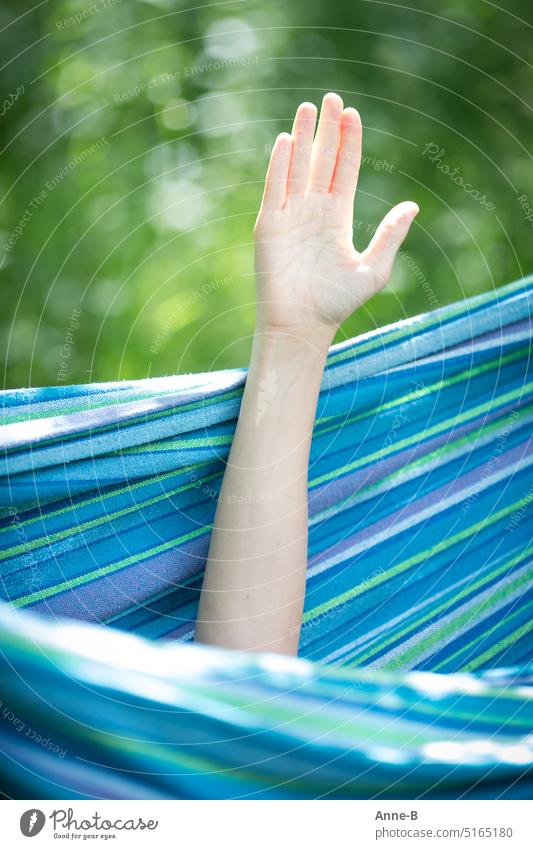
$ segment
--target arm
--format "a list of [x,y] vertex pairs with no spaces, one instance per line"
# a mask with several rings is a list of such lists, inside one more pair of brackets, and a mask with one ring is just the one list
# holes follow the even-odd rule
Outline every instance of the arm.
[[359,255],[352,244],[353,203],[361,154],[361,124],[357,111],[344,108],[339,96],[331,94],[325,96],[315,139],[316,107],[302,103],[296,114],[292,135],[281,134],[274,144],[255,230],[256,250],[257,320],[251,359],[239,419],[224,478],[215,519],[200,602],[195,639],[232,648],[297,653],[303,605],[307,562],[307,483],[309,452],[319,389],[328,349],[341,322],[388,281],[395,256],[418,209],[414,203],[399,204],[386,215],[367,249]]

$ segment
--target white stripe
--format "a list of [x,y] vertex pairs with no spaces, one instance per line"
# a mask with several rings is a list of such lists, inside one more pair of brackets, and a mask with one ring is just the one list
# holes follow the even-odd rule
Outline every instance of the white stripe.
[[[416,465],[412,468],[409,464],[403,469],[398,471],[393,479],[367,485],[357,492],[340,502],[324,509],[310,518],[309,528],[356,505],[371,499],[404,483],[430,472],[442,464],[443,456],[437,456],[431,460],[424,462],[413,461]],[[476,440],[475,445],[467,440],[464,445],[445,453],[446,462],[452,461],[477,449],[500,439],[505,428],[505,419],[502,419],[502,427],[489,434],[482,433]],[[518,420],[516,429],[533,423],[533,413]],[[310,508],[312,508],[313,493],[310,493]],[[514,428],[510,428],[509,433],[513,432]]]
[[[497,584],[492,585],[458,608],[427,627],[376,660],[365,666],[372,668],[381,668],[410,648],[414,648],[432,633],[435,629],[454,622],[459,617],[481,602],[492,597],[499,589],[505,588],[510,576],[504,576]],[[493,606],[487,606],[485,612],[476,612],[474,620],[470,619],[460,628],[453,630],[447,635],[443,635],[443,642],[439,642],[438,647],[434,644],[425,649],[421,654],[417,655],[415,663],[418,664],[471,629],[477,623],[491,616],[517,598],[524,594],[524,586],[519,586],[509,595],[503,598]],[[531,561],[513,573],[513,579],[531,573]]]
[[346,661],[355,649],[364,646],[371,649],[371,644],[385,632],[396,631],[398,626],[426,608],[431,607],[443,597],[454,593],[466,584],[473,584],[478,577],[489,574],[505,561],[512,560],[519,549],[515,548],[512,554],[508,551],[501,557],[482,567],[478,570],[467,575],[434,595],[425,599],[377,627],[348,643],[326,656],[321,658],[321,662],[332,663],[344,656]]
[[[533,452],[529,457],[525,457],[519,464],[513,463],[512,467],[506,468],[483,480],[483,485],[480,490],[480,482],[438,501],[438,505],[434,503],[424,510],[414,513],[402,522],[392,522],[388,528],[377,533],[369,539],[359,542],[335,556],[326,559],[308,570],[308,577],[313,577],[340,563],[374,547],[406,530],[435,517],[438,512],[442,512],[466,499],[499,482],[524,470],[533,464]],[[375,524],[384,521],[380,519]]]

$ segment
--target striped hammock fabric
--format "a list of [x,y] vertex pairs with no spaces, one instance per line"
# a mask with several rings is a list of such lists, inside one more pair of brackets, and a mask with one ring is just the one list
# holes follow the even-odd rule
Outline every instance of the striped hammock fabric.
[[2,392],[0,473],[0,743],[3,793],[20,798],[416,798],[527,796],[533,785],[532,546],[533,459],[529,444],[533,414],[529,348],[532,278],[379,330],[331,348],[320,397],[312,449],[309,488],[310,531],[308,581],[299,660],[222,651],[190,644],[212,519],[246,374],[241,370],[118,383]]

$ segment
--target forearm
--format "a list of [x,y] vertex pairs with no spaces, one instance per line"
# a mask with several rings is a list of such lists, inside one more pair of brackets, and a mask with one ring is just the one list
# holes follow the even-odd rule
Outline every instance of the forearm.
[[303,606],[307,560],[307,485],[309,453],[317,400],[330,337],[328,332],[315,332],[309,338],[285,332],[256,334],[238,423],[225,474],[215,519],[202,593],[196,633],[197,640],[235,648],[296,653]]

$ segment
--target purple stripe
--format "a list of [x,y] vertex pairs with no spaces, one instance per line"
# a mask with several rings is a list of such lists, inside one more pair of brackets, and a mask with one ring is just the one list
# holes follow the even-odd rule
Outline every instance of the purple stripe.
[[28,606],[32,611],[57,617],[63,616],[90,621],[101,622],[142,605],[160,592],[172,586],[177,586],[201,570],[207,557],[208,538],[207,534],[182,546],[177,550],[165,552],[142,562],[123,569],[111,575],[99,578],[89,583]]
[[[363,487],[376,483],[410,463],[422,458],[451,441],[458,440],[479,427],[481,423],[485,425],[515,410],[519,405],[515,402],[489,414],[427,440],[422,439],[409,448],[388,456],[381,461],[374,461],[369,465],[350,473],[320,485],[309,491],[309,511],[311,516],[352,495]],[[313,471],[311,467],[309,476],[312,481]],[[472,445],[469,450],[474,450],[476,446]],[[506,423],[502,420],[502,427]]]
[[[460,477],[456,477],[436,489],[426,492],[420,499],[412,500],[406,505],[391,513],[374,523],[370,523],[360,531],[345,538],[328,548],[319,552],[310,559],[309,566],[313,566],[338,554],[342,554],[347,548],[362,542],[377,534],[388,530],[412,516],[422,512],[433,506],[438,513],[438,505],[446,499],[474,485],[479,483],[478,492],[482,492],[489,484],[489,479],[480,478],[480,465]],[[508,468],[511,475],[516,465],[528,452],[529,439],[495,458],[491,466],[491,476],[501,470]]]

